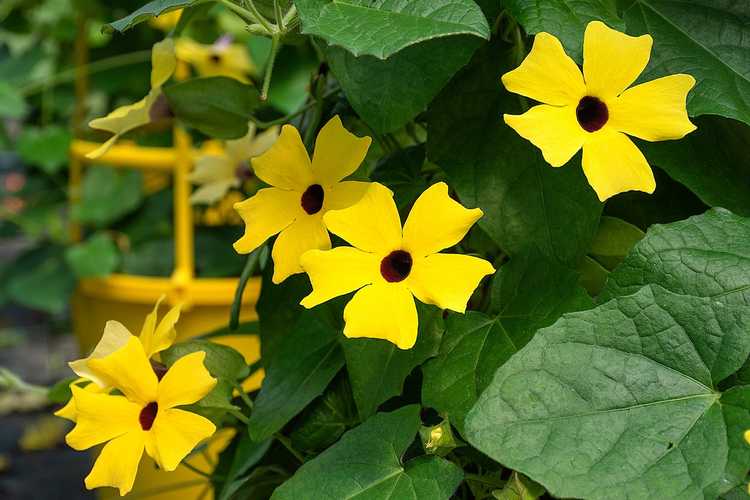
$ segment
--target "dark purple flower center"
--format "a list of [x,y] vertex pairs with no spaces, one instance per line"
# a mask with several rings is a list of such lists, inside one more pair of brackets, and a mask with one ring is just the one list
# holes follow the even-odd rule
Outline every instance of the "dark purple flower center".
[[220,55],[213,53],[215,54],[211,54],[209,58],[211,62],[215,64],[219,64],[220,63],[222,58],[221,57]]
[[159,362],[150,359],[150,363],[153,371],[156,375],[158,380],[161,380],[166,373],[167,371],[167,367],[163,364]]
[[164,94],[160,93],[149,109],[149,118],[151,122],[157,122],[161,120],[174,117],[174,115],[171,111],[169,104]]
[[301,198],[301,205],[307,214],[312,215],[320,211],[323,205],[324,197],[324,191],[322,186],[318,184],[313,184],[306,189]]
[[156,417],[158,410],[158,404],[155,402],[151,402],[143,408],[140,413],[139,417],[139,421],[142,429],[147,431],[150,430]]
[[249,180],[253,175],[248,162],[243,161],[238,164],[235,169],[235,174],[236,178],[243,182]]
[[407,278],[410,273],[413,263],[412,256],[407,252],[403,250],[397,250],[392,252],[382,259],[380,267],[381,274],[386,281],[391,282],[400,282]]
[[578,121],[582,128],[588,132],[594,132],[600,129],[605,125],[609,118],[607,105],[596,97],[590,96],[585,96],[580,100],[576,110],[576,116]]

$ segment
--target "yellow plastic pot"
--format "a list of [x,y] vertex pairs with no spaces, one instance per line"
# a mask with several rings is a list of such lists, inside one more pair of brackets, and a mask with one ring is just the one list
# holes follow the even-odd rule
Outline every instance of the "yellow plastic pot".
[[[174,128],[174,147],[166,148],[142,147],[128,143],[115,145],[89,168],[131,168],[170,178],[174,187],[174,207],[175,269],[170,277],[152,277],[116,274],[103,278],[80,280],[72,301],[73,328],[83,354],[88,353],[100,339],[106,320],[120,320],[131,332],[139,332],[146,315],[151,311],[155,302],[164,294],[168,305],[182,304],[182,313],[176,328],[180,340],[207,333],[227,325],[238,278],[208,279],[194,276],[194,248],[193,215],[189,200],[191,188],[188,178],[194,155],[189,136],[182,129]],[[181,464],[175,472],[158,471],[153,461],[144,455],[131,496],[173,500],[212,499],[213,495],[206,478]],[[89,162],[85,154],[97,148],[100,144],[74,139],[70,153],[70,205],[78,202],[82,172]],[[232,434],[221,431],[201,450],[186,460],[197,469],[208,473],[213,469],[219,452],[228,444]],[[253,335],[232,335],[210,339],[219,343],[229,345],[241,352],[249,363],[256,361],[260,354],[259,338]],[[245,290],[240,316],[241,322],[256,319],[255,305],[260,289],[260,280],[251,278]],[[243,383],[246,390],[257,389],[264,374],[260,370]],[[118,497],[115,489],[101,489],[100,498]],[[74,224],[71,229],[73,242],[80,239],[82,229]]]

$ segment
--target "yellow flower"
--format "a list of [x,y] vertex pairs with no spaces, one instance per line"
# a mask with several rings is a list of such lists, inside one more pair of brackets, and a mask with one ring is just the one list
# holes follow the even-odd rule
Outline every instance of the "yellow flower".
[[655,181],[647,160],[627,135],[650,141],[657,141],[681,138],[697,128],[689,121],[686,110],[686,97],[696,80],[688,74],[675,74],[628,88],[641,73],[649,61],[652,44],[651,35],[632,37],[611,29],[601,22],[592,20],[587,26],[584,38],[583,75],[573,60],[566,55],[558,39],[545,32],[537,34],[531,51],[520,66],[502,76],[502,82],[508,90],[544,103],[533,107],[522,115],[504,115],[505,122],[523,137],[541,149],[545,160],[554,167],[563,166],[583,147],[582,165],[585,175],[601,201],[621,192],[635,190],[651,193],[655,190]]
[[235,205],[246,226],[244,235],[233,245],[238,253],[249,253],[270,237],[280,232],[271,251],[274,264],[273,282],[278,284],[291,275],[303,272],[298,261],[304,252],[311,249],[330,249],[331,243],[323,217],[326,212],[349,207],[361,198],[370,183],[341,180],[355,171],[363,160],[372,140],[368,137],[358,138],[344,128],[339,117],[335,116],[321,130],[316,140],[312,163],[296,128],[285,124],[277,141],[266,153],[252,160],[253,171],[260,180],[274,187],[261,189],[252,197]]
[[208,45],[198,43],[188,38],[179,38],[176,43],[176,54],[179,59],[192,65],[201,76],[226,76],[247,83],[248,79],[248,74],[252,74],[256,70],[248,54],[248,50],[243,44],[231,43],[231,38],[225,36],[218,39],[214,44]]
[[73,385],[72,391],[77,413],[76,425],[66,437],[67,444],[77,450],[84,450],[106,442],[84,484],[89,489],[105,486],[118,487],[122,496],[130,492],[144,450],[164,470],[173,471],[184,457],[201,441],[212,435],[216,430],[214,424],[204,417],[174,407],[195,403],[211,391],[217,382],[204,367],[205,352],[195,352],[178,359],[159,381],[153,370],[140,340],[132,336],[123,347],[105,357],[90,360],[88,364],[91,371],[108,385],[120,391],[122,395],[96,394]]
[[[84,381],[92,381],[81,389],[94,393],[108,392],[111,388],[90,367],[90,361],[103,358],[124,347],[133,336],[127,328],[119,322],[110,320],[106,323],[102,337],[90,355],[85,358],[70,362],[69,366],[80,378],[71,383],[71,387],[80,387]],[[139,335],[139,339],[148,359],[171,346],[177,336],[174,327],[180,316],[180,305],[172,307],[157,325],[158,309],[164,297],[162,296],[156,303],[152,312],[147,315]],[[76,422],[76,416],[75,405],[71,399],[64,407],[57,411],[55,415]]]
[[117,108],[106,116],[92,120],[88,125],[92,128],[107,131],[114,134],[111,138],[94,151],[87,154],[87,158],[95,159],[107,152],[122,135],[132,130],[169,115],[169,111],[167,101],[161,91],[161,87],[174,73],[176,66],[174,43],[170,37],[153,45],[152,53],[151,89],[147,96],[135,103]]
[[184,9],[176,9],[178,10],[173,10],[155,17],[149,19],[149,25],[162,31],[167,32],[173,29],[178,23]]
[[190,176],[191,182],[200,186],[193,193],[190,199],[192,203],[212,204],[223,198],[229,189],[239,187],[244,177],[250,173],[249,162],[251,158],[261,155],[270,148],[279,136],[279,128],[274,126],[256,135],[256,126],[250,122],[247,134],[239,139],[226,141],[225,146],[221,152],[203,154],[196,158],[194,169]]
[[493,265],[480,258],[466,255],[437,253],[441,250],[456,245],[483,214],[479,208],[467,209],[449,197],[447,184],[441,182],[433,185],[421,194],[415,203],[402,229],[398,212],[390,190],[381,184],[373,183],[359,202],[347,209],[328,212],[324,219],[329,230],[354,246],[340,247],[328,251],[310,250],[302,256],[301,265],[312,281],[313,291],[300,302],[307,309],[338,296],[358,290],[344,309],[345,334],[348,338],[365,337],[387,339],[402,349],[411,349],[417,338],[418,320],[413,296],[425,303],[463,313],[469,298],[483,277],[494,273]]

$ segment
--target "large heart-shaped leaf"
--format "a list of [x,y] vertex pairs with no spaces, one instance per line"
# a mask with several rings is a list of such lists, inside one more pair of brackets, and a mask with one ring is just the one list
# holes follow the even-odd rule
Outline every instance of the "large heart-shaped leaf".
[[750,3],[744,1],[722,0],[693,0],[689,1],[661,0],[634,0],[623,15],[630,34],[651,33],[655,42],[651,61],[642,78],[649,79],[675,73],[688,73],[696,78],[697,84],[688,97],[688,110],[690,115],[714,114],[737,119],[750,124],[750,58],[747,54],[750,49]]
[[524,28],[527,33],[534,34],[541,32],[546,32],[554,35],[559,38],[568,54],[580,63],[582,59],[583,36],[587,23],[594,20],[599,20],[616,29],[624,30],[624,23],[618,16],[617,11],[616,0],[507,0],[504,4],[511,14]]
[[566,315],[554,325],[539,331],[531,342],[497,371],[495,378],[466,418],[467,438],[478,449],[507,466],[524,473],[545,486],[554,496],[583,498],[674,499],[713,497],[732,486],[726,482],[720,484],[728,460],[729,446],[720,395],[713,386],[739,368],[750,353],[750,308],[728,305],[710,299],[675,294],[651,285],[632,295],[617,298],[594,309]]
[[540,152],[504,123],[501,114],[522,112],[519,99],[502,88],[499,77],[513,66],[512,52],[500,43],[491,43],[479,50],[472,62],[442,91],[429,108],[428,158],[444,169],[464,205],[481,207],[485,214],[478,223],[511,257],[535,247],[548,257],[573,265],[584,255],[597,228],[601,205],[583,175],[578,155],[563,168],[552,168],[543,159]]
[[391,413],[378,413],[356,428],[346,433],[340,441],[312,460],[306,463],[286,482],[274,491],[272,500],[280,500],[308,498],[319,500],[331,500],[347,498],[365,500],[448,500],[463,479],[463,472],[455,464],[435,456],[423,456],[402,463],[402,457],[417,433],[420,423],[418,406],[413,405],[404,407]]
[[472,0],[295,0],[302,23],[302,32],[323,37],[328,43],[343,47],[356,56],[369,55],[384,59],[409,46],[424,41],[453,35],[466,34],[488,39],[490,32],[487,21],[478,5]]
[[341,47],[330,46],[325,52],[332,71],[340,83],[351,105],[364,120],[375,130],[381,133],[390,132],[401,127],[425,109],[429,103],[447,83],[456,72],[467,63],[481,42],[478,38],[466,36],[460,36],[447,39],[436,39],[408,47],[385,60],[368,55],[356,57]]
[[632,293],[645,284],[654,283],[678,293],[710,298],[727,303],[750,304],[750,219],[740,217],[722,209],[712,209],[704,214],[666,225],[654,225],[615,271],[611,273],[600,299],[607,300],[615,296]]

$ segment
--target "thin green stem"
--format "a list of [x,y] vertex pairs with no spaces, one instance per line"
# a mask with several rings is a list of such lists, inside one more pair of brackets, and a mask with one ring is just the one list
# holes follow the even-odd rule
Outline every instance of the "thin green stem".
[[249,254],[240,276],[231,308],[230,313],[229,329],[233,331],[237,330],[239,323],[239,319],[242,303],[242,299],[247,283],[254,273],[259,262],[260,256],[263,246],[261,246]]
[[260,99],[263,101],[267,100],[269,88],[277,54],[280,47],[280,35],[274,34],[272,37],[272,41],[271,52],[267,64],[261,90]]
[[302,464],[306,463],[305,462],[305,458],[295,449],[293,447],[289,438],[280,433],[276,433],[272,436],[280,443]]
[[241,412],[237,410],[228,410],[228,414],[229,413],[236,418],[246,425],[250,423],[248,417]]
[[281,32],[284,33],[285,31],[285,26],[282,12],[281,11],[278,0],[273,0],[274,8],[274,12],[276,24]]
[[[262,121],[255,118],[251,118],[256,125],[261,128],[265,128],[286,123],[292,119],[302,114],[317,105],[317,99],[311,102],[306,104],[299,109],[289,114],[277,119],[269,121]],[[337,93],[342,89],[336,87],[319,98],[321,99],[325,99]]]
[[260,12],[259,12],[254,4],[253,0],[242,0],[249,8],[252,13],[256,16],[257,20],[268,32],[273,34],[278,33],[278,28],[274,25],[270,24]]
[[252,12],[240,6],[229,0],[219,0],[219,2],[235,13],[240,17],[246,21],[252,23],[258,23],[263,24],[260,20],[256,18]]
[[6,368],[0,368],[0,388],[17,392],[34,393],[42,395],[46,395],[50,389],[46,387],[30,384],[24,381],[18,376]]
[[236,388],[238,392],[240,397],[249,409],[251,410],[255,407],[253,402],[248,396],[240,384],[234,383],[235,390]]
[[[90,74],[150,60],[151,54],[151,50],[144,50],[125,54],[119,55],[99,60],[86,65],[87,73]],[[74,80],[76,76],[76,68],[70,68],[43,80],[33,82],[21,89],[21,94],[26,97],[56,85]]]
[[207,478],[211,478],[211,474],[199,469],[191,464],[183,460],[182,465],[186,468],[197,474]]

